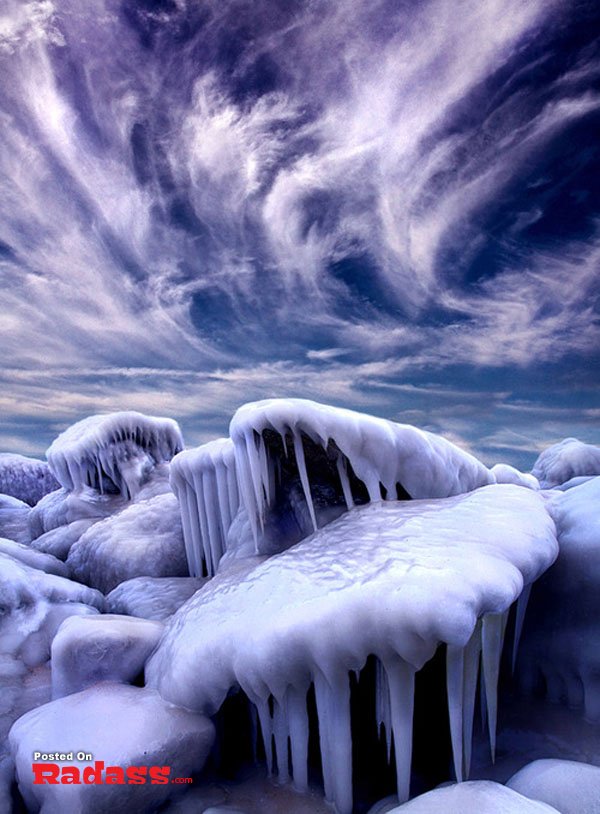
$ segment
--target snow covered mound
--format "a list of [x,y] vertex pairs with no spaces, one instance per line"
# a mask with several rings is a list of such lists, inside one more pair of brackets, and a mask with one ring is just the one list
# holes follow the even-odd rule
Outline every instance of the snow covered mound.
[[542,802],[531,800],[515,791],[492,781],[473,781],[439,788],[418,797],[403,805],[389,810],[388,814],[562,814],[558,810]]
[[525,691],[544,690],[550,701],[567,703],[572,707],[583,707],[588,720],[600,722],[600,689],[597,678],[600,672],[600,639],[598,631],[598,619],[600,615],[600,477],[595,477],[565,492],[557,491],[547,504],[556,523],[560,552],[557,562],[534,588],[525,633],[524,645],[519,660],[519,681]]
[[113,494],[117,493],[128,499],[136,494],[156,464],[170,461],[173,456],[183,448],[183,440],[177,423],[171,419],[151,417],[132,411],[90,416],[71,426],[52,443],[46,454],[51,469],[62,486],[70,491],[88,486],[102,493]]
[[159,622],[111,614],[103,614],[98,616],[70,617],[62,623],[53,641],[51,651],[52,695],[54,699],[77,692],[103,680],[131,682],[139,676],[147,659],[156,646],[163,631],[163,625]]
[[584,443],[575,438],[568,438],[544,450],[540,455],[533,466],[532,473],[538,480],[543,488],[552,488],[566,482],[575,477],[580,476],[600,475],[600,447]]
[[370,653],[382,664],[378,718],[395,737],[399,799],[407,799],[411,759],[413,684],[415,671],[432,657],[440,641],[448,644],[448,690],[452,738],[457,777],[467,772],[470,743],[475,690],[481,648],[492,742],[494,738],[496,682],[506,614],[514,601],[554,560],[558,553],[553,524],[538,493],[512,485],[495,485],[445,499],[404,502],[379,502],[355,508],[295,546],[268,559],[243,560],[213,578],[171,618],[161,644],[146,666],[147,680],[165,699],[210,714],[219,708],[231,687],[240,686],[257,707],[266,744],[274,732],[280,776],[287,777],[287,736],[291,743],[294,782],[301,788],[306,787],[307,731],[306,691],[312,681],[315,687],[326,797],[344,814],[352,809],[351,763],[352,747],[348,671],[361,669]]
[[42,534],[34,539],[30,544],[30,548],[45,553],[50,554],[61,560],[66,560],[71,547],[82,535],[96,521],[92,519],[82,519],[65,525],[57,527]]
[[7,555],[33,568],[52,574],[68,578],[69,576],[69,570],[65,564],[54,556],[37,551],[26,545],[2,538],[0,538],[0,553]]
[[6,495],[0,494],[0,536],[9,539],[22,543],[28,543],[31,539],[31,534],[29,524],[29,518],[31,510],[30,506],[24,502],[16,498]]
[[179,507],[175,496],[171,493],[128,505],[126,509],[91,526],[70,549],[66,564],[71,568],[74,577],[107,593],[121,582],[137,576],[189,576],[185,552]]
[[600,810],[600,768],[589,764],[572,761],[551,759],[533,761],[519,771],[507,782],[507,786],[528,798],[542,801],[554,807],[563,814],[597,814]]
[[182,605],[202,587],[206,579],[191,577],[136,577],[121,583],[109,593],[106,599],[107,608],[110,613],[125,614],[151,620],[164,621],[174,614]]
[[59,484],[51,472],[47,462],[12,453],[0,453],[0,493],[9,495],[25,502],[31,506],[35,505],[43,496],[58,488]]
[[186,550],[190,573],[201,577],[205,568],[210,575],[216,573],[219,561],[225,552],[227,533],[239,509],[239,498],[236,476],[234,446],[231,440],[224,438],[215,440],[200,447],[183,451],[174,457],[170,469],[170,480],[171,486],[180,504]]
[[523,473],[511,466],[506,464],[496,464],[490,469],[497,483],[511,483],[535,490],[539,490],[540,486],[536,477],[528,473]]
[[[103,812],[122,814],[153,812],[179,787],[170,782],[175,778],[188,777],[202,768],[213,741],[214,727],[206,718],[166,703],[152,690],[111,683],[103,683],[44,705],[26,714],[17,721],[10,732],[9,740],[16,767],[20,791],[30,811],[42,810],[46,814],[97,814]],[[73,759],[57,764],[65,769],[67,765],[75,768],[81,779],[85,770],[96,770],[102,782],[71,784],[35,784],[31,757],[44,748],[67,753],[74,751]],[[93,755],[93,760],[87,762],[75,760],[78,748]],[[131,767],[146,767],[137,769],[138,781],[134,780]],[[105,782],[110,775],[114,782]]]

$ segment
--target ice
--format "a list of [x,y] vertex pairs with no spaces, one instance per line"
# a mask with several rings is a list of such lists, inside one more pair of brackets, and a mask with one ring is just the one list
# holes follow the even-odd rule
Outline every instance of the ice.
[[233,444],[226,438],[213,441],[198,448],[182,451],[173,459],[170,470],[170,480],[172,488],[180,503],[185,544],[190,573],[194,576],[212,575],[216,572],[219,562],[225,551],[227,534],[238,511],[239,501]]
[[415,428],[371,416],[302,399],[274,399],[247,404],[236,412],[230,425],[230,434],[234,447],[240,495],[249,516],[259,552],[272,553],[257,542],[267,523],[267,511],[279,508],[277,514],[292,514],[298,529],[282,529],[289,519],[280,516],[270,519],[275,526],[269,540],[288,538],[288,544],[298,541],[359,501],[395,500],[399,497],[418,499],[454,496],[494,482],[494,476],[480,462],[445,439]]
[[[352,510],[286,551],[268,558],[242,561],[208,581],[169,621],[163,640],[146,666],[147,681],[168,700],[212,715],[233,687],[239,686],[257,706],[268,757],[270,753],[270,732],[275,728],[297,733],[295,750],[304,755],[301,698],[312,682],[316,691],[325,791],[342,814],[350,810],[351,745],[347,682],[349,671],[362,669],[370,653],[381,661],[390,690],[390,721],[394,739],[399,792],[406,798],[410,763],[412,675],[432,657],[440,642],[462,651],[470,681],[462,694],[457,677],[450,706],[459,705],[454,719],[468,731],[469,719],[473,680],[472,638],[482,617],[486,631],[483,646],[490,706],[495,703],[495,672],[499,646],[498,623],[524,589],[551,565],[558,553],[554,527],[539,493],[513,485],[490,485],[467,494],[432,500],[374,502]],[[462,733],[455,739],[458,765],[463,763]],[[303,785],[306,768],[294,766],[294,780]],[[287,749],[282,757],[275,748],[276,761],[287,773]],[[275,718],[269,714],[269,696],[275,700]],[[289,699],[294,698],[292,714]]]
[[597,677],[600,673],[600,643],[597,621],[600,608],[600,477],[595,477],[564,492],[552,492],[547,505],[556,523],[560,554],[552,569],[533,587],[523,630],[522,644],[517,662],[517,673],[523,692],[544,691],[550,701],[583,708],[587,719],[600,722],[600,688]]
[[511,483],[535,490],[539,489],[540,485],[536,477],[528,473],[524,473],[509,465],[505,464],[496,464],[490,469],[497,483]]
[[58,483],[52,474],[46,462],[16,454],[8,453],[0,453],[0,494],[9,495],[25,502],[31,506],[35,505],[43,496],[59,487]]
[[597,814],[600,809],[600,767],[591,764],[565,760],[545,759],[532,762],[519,771],[507,782],[507,786],[526,797],[544,802],[554,807],[563,814]]
[[172,615],[206,582],[206,578],[184,577],[136,577],[121,583],[109,593],[106,599],[107,608],[110,613],[126,614],[151,620],[164,621]]
[[102,680],[115,680],[127,683],[134,681],[142,672],[145,662],[158,643],[164,627],[160,622],[112,614],[104,614],[96,616],[70,617],[62,623],[53,639],[51,651],[52,695],[54,699],[77,692]]
[[173,494],[163,494],[153,498],[132,504],[119,513],[92,525],[70,549],[66,564],[71,568],[74,577],[107,593],[123,581],[139,576],[189,576],[178,502]]
[[183,440],[177,423],[171,419],[146,416],[140,413],[129,411],[87,417],[71,426],[52,443],[46,454],[51,469],[62,486],[69,491],[76,491],[84,487],[90,487],[102,493],[120,494],[125,500],[135,496],[148,477],[155,465],[170,461],[173,456],[183,449]]
[[59,559],[66,560],[71,547],[82,535],[96,521],[92,519],[84,519],[69,523],[66,525],[57,527],[40,535],[30,543],[30,548],[45,553],[50,554]]
[[27,543],[31,541],[31,535],[29,527],[29,517],[31,510],[30,506],[24,502],[16,498],[6,495],[0,494],[0,536],[22,543]]
[[575,477],[581,476],[600,475],[600,447],[584,443],[575,438],[567,438],[544,450],[540,455],[533,466],[532,473],[539,481],[542,488],[551,488],[564,483]]
[[63,562],[50,554],[45,554],[35,550],[26,545],[2,538],[0,538],[0,553],[7,555],[33,568],[52,574],[69,578],[69,570]]
[[[10,748],[16,765],[20,791],[28,808],[36,812],[40,807],[45,814],[64,814],[71,811],[80,814],[96,814],[100,811],[123,814],[156,810],[179,787],[168,780],[181,777],[188,777],[202,768],[210,749],[214,735],[214,727],[207,718],[164,702],[154,690],[106,682],[51,702],[26,714],[15,723],[9,735]],[[166,783],[152,783],[146,774],[146,782],[117,784],[103,782],[96,784],[33,784],[32,755],[42,749],[65,752],[82,750],[93,755],[92,763],[75,760],[60,764],[75,766],[82,772],[88,766],[100,770],[103,781],[108,767],[169,767]]]
[[557,809],[538,801],[531,800],[514,791],[494,782],[482,780],[461,783],[436,789],[420,796],[403,805],[390,809],[388,814],[560,814]]

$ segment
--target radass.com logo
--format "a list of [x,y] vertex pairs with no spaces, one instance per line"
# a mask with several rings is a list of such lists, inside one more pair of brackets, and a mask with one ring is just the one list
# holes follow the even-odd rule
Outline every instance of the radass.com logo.
[[[192,778],[181,777],[171,778],[171,767],[154,765],[121,766],[107,765],[101,760],[94,760],[93,754],[81,752],[53,753],[34,752],[32,766],[33,784],[70,785],[123,785],[164,784],[173,783],[182,784],[193,783]],[[89,762],[89,765],[82,767],[73,762]]]

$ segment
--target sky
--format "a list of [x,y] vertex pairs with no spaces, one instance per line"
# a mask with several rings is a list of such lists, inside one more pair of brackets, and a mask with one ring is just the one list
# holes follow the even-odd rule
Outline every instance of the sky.
[[91,413],[130,409],[177,418],[190,447],[225,434],[234,410],[248,400],[296,396],[365,411],[441,433],[490,464],[504,461],[528,470],[542,448],[570,435],[599,444],[600,99],[599,6],[587,0],[98,0],[1,0],[0,16],[0,450],[40,455],[62,429]]

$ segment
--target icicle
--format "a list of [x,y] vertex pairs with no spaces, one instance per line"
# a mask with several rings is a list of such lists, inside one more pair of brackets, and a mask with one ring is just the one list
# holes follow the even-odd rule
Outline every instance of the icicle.
[[239,508],[240,499],[236,474],[236,470],[234,466],[227,466],[227,492],[229,504],[230,515],[232,522],[236,515]]
[[463,704],[463,748],[464,770],[465,779],[468,779],[470,771],[475,700],[476,698],[480,659],[481,655],[481,621],[478,619],[473,633],[465,649],[464,656],[464,681]]
[[294,449],[299,473],[304,493],[314,530],[317,531],[317,524],[315,512],[310,489],[301,435],[298,431],[293,433]]
[[317,707],[323,775],[326,799],[334,803],[338,814],[352,814],[352,736],[350,718],[350,689],[348,673],[344,672],[331,686],[321,673],[317,672],[314,680]]
[[412,741],[414,698],[414,668],[402,659],[398,659],[385,664],[385,668],[389,687],[391,722],[394,740],[398,799],[401,803],[408,800],[410,792],[410,779],[412,755]]
[[308,788],[308,743],[309,735],[308,714],[306,700],[306,690],[302,691],[290,686],[287,692],[287,705],[292,765],[293,783],[298,791],[305,792]]
[[265,496],[263,490],[263,476],[260,457],[258,451],[255,440],[255,434],[254,430],[250,430],[245,435],[246,451],[251,478],[251,482],[261,529],[264,529],[264,518]]
[[209,544],[209,539],[208,526],[206,516],[204,509],[204,494],[202,474],[194,472],[193,477],[194,487],[189,495],[191,502],[192,509],[196,508],[195,514],[199,528],[199,534],[202,545],[202,549],[208,575],[211,577],[214,573]]
[[258,531],[259,507],[256,502],[249,459],[248,457],[245,438],[240,443],[236,451],[236,473],[240,495],[245,505],[248,515],[256,547],[258,544]]
[[[232,522],[233,518],[230,511],[230,501],[228,495],[227,471],[225,466],[222,462],[215,462],[215,473],[217,498],[219,509],[219,519],[220,539],[224,550],[227,532]],[[225,552],[222,549],[221,554]]]
[[203,489],[203,499],[205,511],[207,518],[208,540],[212,565],[212,574],[216,573],[219,561],[223,553],[221,539],[216,485],[214,481],[214,472],[209,470],[205,470],[202,477]]
[[504,631],[507,613],[487,614],[483,616],[482,633],[483,671],[487,704],[488,725],[492,762],[495,762],[497,713],[497,688]]
[[383,665],[378,659],[376,662],[376,719],[380,738],[382,727],[385,733],[387,752],[387,761],[389,765],[391,758],[391,745],[392,737],[391,718],[389,688],[386,674]]
[[261,478],[262,485],[267,506],[271,504],[273,497],[271,489],[271,479],[269,471],[269,463],[264,438],[261,432],[259,439],[259,446],[258,453],[260,462]]
[[194,488],[186,482],[185,490],[186,494],[188,510],[188,515],[190,519],[190,528],[193,544],[192,548],[193,552],[193,556],[194,568],[197,572],[197,576],[202,575],[202,562],[205,558],[203,547],[202,535],[199,522],[199,512]]
[[259,727],[258,712],[255,704],[250,701],[248,703],[250,722],[251,738],[252,746],[253,760],[256,766],[258,764],[258,749]]
[[281,701],[274,699],[273,718],[273,729],[277,761],[278,775],[278,781],[283,784],[287,783],[289,779],[288,744],[288,729],[286,703],[285,698]]
[[531,583],[524,587],[517,601],[515,623],[515,627],[512,657],[512,673],[514,674],[518,650],[520,640],[522,632],[524,621],[526,611],[531,591]]
[[345,457],[340,453],[339,453],[336,460],[336,464],[346,504],[348,510],[351,510],[354,506],[354,502],[347,470],[347,465]]
[[191,531],[189,507],[187,497],[185,484],[178,483],[176,489],[176,495],[181,507],[181,516],[184,542],[189,573],[193,576],[200,576],[197,572],[196,565],[193,536]]
[[260,723],[264,748],[266,757],[267,767],[269,778],[273,773],[273,751],[272,747],[273,731],[273,727],[272,720],[270,715],[268,699],[265,700],[256,698],[254,702],[256,706]]
[[462,782],[463,778],[463,696],[464,674],[464,653],[463,648],[447,644],[447,693],[452,749],[455,774],[457,782]]

